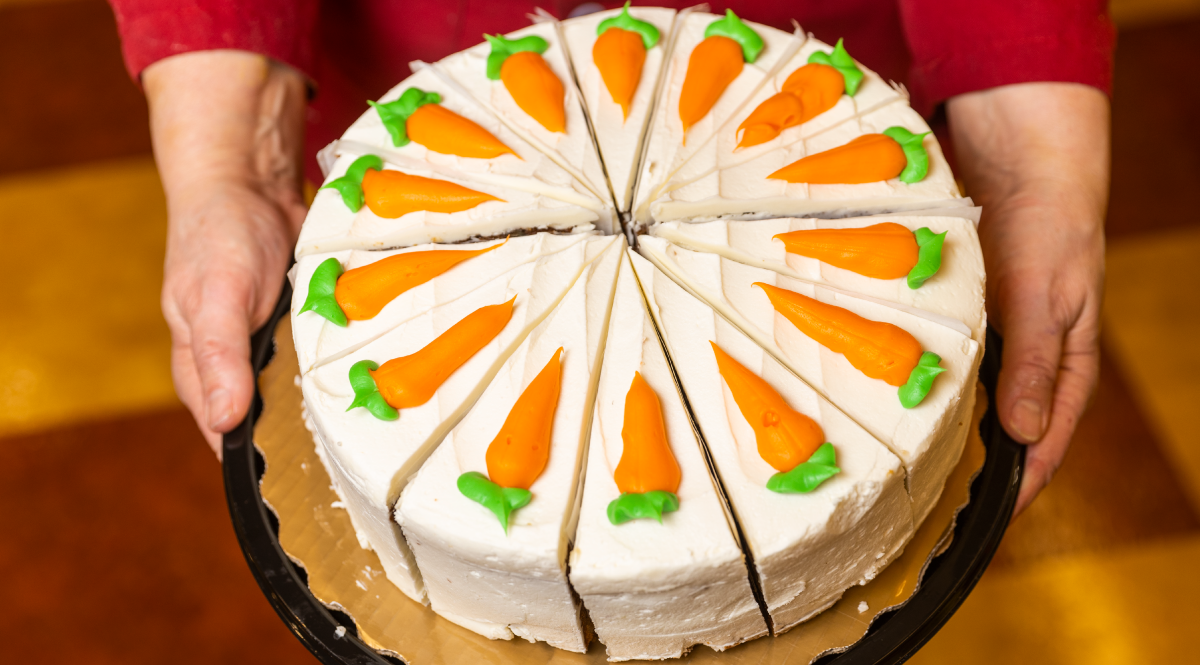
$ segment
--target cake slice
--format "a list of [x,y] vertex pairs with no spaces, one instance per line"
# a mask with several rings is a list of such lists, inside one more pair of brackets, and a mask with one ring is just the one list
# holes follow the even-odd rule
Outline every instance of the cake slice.
[[314,369],[301,379],[306,412],[316,435],[317,448],[364,547],[375,550],[388,577],[405,594],[421,602],[425,597],[424,585],[390,512],[406,483],[438,443],[471,406],[511,353],[557,304],[596,255],[616,241],[612,237],[588,239],[557,254],[572,261],[552,264],[531,262],[472,291],[465,296],[421,314],[352,353]]
[[770,151],[744,163],[709,172],[694,180],[681,179],[670,182],[648,206],[656,221],[704,221],[722,218],[755,219],[778,217],[829,217],[969,206],[970,200],[961,198],[950,168],[924,120],[905,103],[894,103],[849,120],[816,135]]
[[[638,164],[676,14],[674,9],[650,7],[630,7],[594,13],[564,21],[560,26],[563,36],[611,186],[618,211],[627,212],[630,208]],[[630,49],[636,53],[640,42],[643,59],[635,72],[622,70],[621,49]],[[624,31],[607,35],[598,45],[599,29]],[[597,62],[606,64],[603,74]],[[613,79],[612,86],[606,83],[607,78]]]
[[671,186],[691,182],[717,170],[732,167],[817,135],[848,121],[893,103],[906,103],[906,96],[898,89],[887,83],[873,71],[852,59],[840,41],[835,47],[809,35],[797,53],[766,82],[735,115],[731,121],[720,127],[714,138],[699,149],[673,173]]
[[382,250],[428,243],[449,243],[501,237],[515,233],[526,233],[531,229],[566,233],[591,230],[597,225],[606,226],[593,197],[564,190],[555,195],[525,188],[540,182],[529,178],[483,174],[465,175],[456,170],[409,158],[384,148],[375,148],[373,153],[346,153],[336,160],[325,185],[318,192],[301,229],[295,256],[355,249]]
[[[558,265],[574,265],[575,256],[550,257],[594,235],[587,233],[564,235],[540,233],[532,235],[465,245],[422,245],[394,251],[346,250],[334,253],[302,256],[293,272],[292,328],[301,373],[350,353],[417,315],[454,300],[526,264],[542,260],[545,269],[556,270]],[[340,299],[333,292],[340,283],[342,291]],[[339,300],[353,310],[347,314]]]
[[[939,498],[945,478],[958,460],[965,442],[980,355],[980,345],[964,333],[920,315],[823,286],[786,277],[776,272],[737,263],[716,255],[682,249],[659,238],[642,237],[640,245],[643,254],[694,295],[706,301],[734,325],[888,447],[904,462],[918,526]],[[818,334],[820,341],[803,331],[794,321],[808,322],[805,330]],[[835,350],[830,345],[858,345]]]
[[[960,208],[906,214],[836,219],[786,218],[755,221],[667,222],[654,226],[650,233],[685,248],[717,254],[740,263],[772,270],[785,276],[820,283],[867,298],[878,298],[902,307],[918,309],[945,318],[945,324],[961,329],[982,344],[986,328],[984,301],[985,270],[975,225],[978,218],[979,208]],[[893,249],[882,246],[889,232],[898,242],[898,270],[876,268],[881,258],[878,252]],[[877,232],[873,239],[840,234],[845,229],[854,234]],[[918,245],[918,229],[928,245]],[[889,270],[893,276],[877,277]]]
[[588,649],[578,601],[570,589],[566,569],[568,542],[573,530],[582,465],[618,266],[623,258],[624,240],[610,242],[604,254],[592,263],[551,313],[512,354],[470,412],[437,449],[403,493],[395,514],[423,574],[432,609],[451,621],[493,639],[511,639],[514,635],[580,653]]
[[494,112],[507,127],[540,150],[558,165],[586,185],[597,198],[611,203],[612,197],[565,50],[562,45],[557,22],[544,21],[503,36],[486,36],[485,42],[447,57],[434,65],[436,70]]
[[[570,581],[581,597],[610,660],[678,658],[698,643],[720,650],[767,633],[767,627],[749,584],[746,563],[723,499],[713,479],[688,417],[630,263],[623,260],[610,322],[609,333],[592,426],[582,503],[570,563]],[[654,443],[669,449],[658,464],[636,465]],[[663,432],[656,442],[638,436],[648,431]],[[659,427],[646,427],[657,412]],[[657,398],[652,400],[643,393],[648,390]]]
[[[904,486],[905,471],[899,459],[870,434],[771,357],[706,304],[689,294],[641,257],[633,257],[639,279],[671,355],[693,413],[753,557],[760,587],[777,635],[832,605],[848,587],[869,581],[899,554],[914,532],[912,506]],[[804,427],[813,430],[806,441]]]
[[[663,80],[651,122],[646,152],[641,162],[634,200],[633,217],[640,226],[651,223],[650,206],[672,175],[743,109],[760,89],[801,47],[805,35],[787,33],[771,27],[739,19],[730,12],[725,16],[684,10],[676,19],[672,48],[662,74]],[[710,79],[723,79],[713,57],[704,57],[714,42],[709,39],[731,34],[748,36],[739,24],[761,40],[759,49],[744,50],[742,66],[729,71],[737,75],[724,87],[714,86],[719,95],[703,115],[686,126],[681,111],[681,99],[690,74],[693,82],[687,88]],[[693,57],[703,45],[694,61],[697,67],[692,68]],[[692,108],[693,104],[685,104],[684,108]]]

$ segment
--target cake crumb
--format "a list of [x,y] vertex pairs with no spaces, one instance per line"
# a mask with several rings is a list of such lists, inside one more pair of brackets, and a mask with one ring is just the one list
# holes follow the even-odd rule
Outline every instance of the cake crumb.
[[341,501],[334,501],[330,503],[330,507],[335,509],[340,508],[345,509],[346,507],[345,503]]
[[858,605],[857,609],[860,614],[868,611],[869,609],[868,603],[862,600]]
[[346,633],[346,628],[343,626],[338,626],[335,631],[335,636],[340,639],[344,637]]

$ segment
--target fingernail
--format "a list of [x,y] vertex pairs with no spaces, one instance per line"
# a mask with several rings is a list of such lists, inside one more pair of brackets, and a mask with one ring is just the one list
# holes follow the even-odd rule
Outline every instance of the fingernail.
[[1010,422],[1018,437],[1028,442],[1035,442],[1041,438],[1043,431],[1043,411],[1041,406],[1036,400],[1026,398],[1017,401],[1013,408]]
[[218,388],[214,390],[209,394],[207,404],[209,428],[214,430],[218,430],[222,428],[232,416],[232,401],[228,390]]

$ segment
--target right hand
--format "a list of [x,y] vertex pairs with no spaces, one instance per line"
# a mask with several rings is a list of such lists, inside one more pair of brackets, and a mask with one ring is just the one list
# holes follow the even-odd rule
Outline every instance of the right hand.
[[172,372],[177,393],[192,413],[212,449],[221,456],[221,435],[233,429],[246,415],[254,392],[249,343],[250,334],[266,322],[279,296],[299,228],[305,216],[301,168],[306,81],[299,73],[256,54],[234,51],[184,53],[158,62],[144,70],[143,81],[149,102],[155,154],[168,203],[169,223],[162,300],[163,311],[172,335]]

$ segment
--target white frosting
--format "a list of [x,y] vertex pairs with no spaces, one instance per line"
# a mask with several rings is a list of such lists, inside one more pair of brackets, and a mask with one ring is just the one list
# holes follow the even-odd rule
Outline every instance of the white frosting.
[[[365,204],[356,214],[345,205],[339,192],[331,188],[319,190],[302,227],[296,250],[297,259],[309,254],[355,249],[385,249],[437,242],[458,242],[474,238],[496,236],[528,228],[545,228],[563,231],[593,229],[592,223],[600,221],[600,215],[583,200],[569,203],[545,193],[530,192],[487,181],[478,175],[474,180],[458,176],[444,169],[440,172],[423,169],[427,163],[406,160],[403,166],[387,160],[385,169],[449,181],[496,197],[501,200],[484,202],[470,209],[453,213],[417,211],[392,219],[377,216]],[[342,176],[359,154],[345,154],[337,159],[327,181]],[[376,150],[385,160],[390,156],[383,150]]]
[[648,7],[631,7],[628,12],[635,18],[654,25],[660,31],[660,39],[656,45],[647,50],[642,75],[626,118],[621,108],[612,98],[593,60],[592,51],[597,38],[596,30],[601,22],[621,14],[621,9],[599,12],[564,21],[561,27],[583,99],[586,104],[597,142],[619,211],[629,211],[643,139],[654,102],[654,97],[670,37],[676,12],[672,9]]
[[558,133],[549,131],[518,106],[502,81],[487,79],[486,64],[491,48],[487,41],[438,61],[435,68],[494,112],[509,128],[536,147],[584,184],[601,200],[611,201],[610,190],[588,126],[587,119],[566,55],[561,46],[556,22],[538,23],[506,35],[510,39],[519,39],[533,34],[548,41],[549,47],[542,55],[551,70],[564,85],[565,132]]
[[930,131],[923,119],[905,104],[895,103],[846,121],[806,140],[799,140],[784,148],[774,150],[742,164],[712,172],[689,182],[672,182],[649,207],[654,219],[661,221],[685,220],[698,221],[725,217],[752,218],[798,216],[840,216],[967,205],[960,196],[952,173],[933,135],[925,136],[924,145],[929,157],[929,169],[925,179],[913,184],[901,183],[898,178],[875,183],[827,185],[794,184],[767,178],[774,172],[806,156],[841,146],[864,134],[879,133],[892,126],[901,126],[918,135]]
[[[469,245],[424,245],[393,251],[371,251],[347,250],[335,253],[303,256],[296,265],[292,306],[292,328],[301,373],[354,351],[408,320],[435,307],[452,301],[523,265],[561,251],[592,236],[584,233],[568,235],[538,234]],[[315,312],[299,313],[308,297],[310,280],[316,268],[329,258],[336,258],[347,271],[396,255],[433,250],[470,251],[498,245],[496,249],[471,258],[440,275],[403,293],[384,306],[376,316],[370,319],[351,321],[344,327],[336,325]]]
[[761,86],[774,75],[783,64],[789,61],[803,43],[803,35],[798,36],[756,23],[745,21],[763,40],[764,48],[754,63],[746,63],[738,77],[728,86],[708,114],[689,129],[685,138],[679,114],[679,102],[691,54],[695,47],[705,39],[704,32],[711,23],[724,17],[700,12],[681,13],[676,23],[673,49],[662,74],[664,78],[652,121],[648,147],[641,164],[634,203],[634,217],[640,225],[650,224],[649,204],[659,196],[661,188],[682,165],[711,139],[718,130],[738,114]]
[[[762,350],[756,343],[729,324],[709,306],[690,295],[641,257],[634,257],[639,277],[671,355],[688,361],[675,363],[682,385],[754,559],[761,588],[777,634],[831,606],[848,587],[869,581],[901,552],[913,532],[912,506],[904,489],[904,470],[899,459],[866,431]],[[710,341],[769,384],[795,409],[817,422],[835,449],[839,473],[808,494],[779,494],[765,488],[767,480],[777,472],[760,457],[753,429],[743,416],[719,372]]]
[[[318,445],[340,498],[346,506],[355,528],[380,558],[389,579],[405,593],[420,602],[426,593],[409,551],[389,513],[404,486],[441,439],[467,411],[509,355],[559,301],[588,264],[588,259],[613,243],[614,238],[594,238],[491,280],[463,297],[423,313],[354,352],[307,373],[301,383],[307,411],[315,426]],[[424,405],[401,410],[398,421],[379,421],[362,407],[346,411],[354,396],[347,377],[351,365],[366,358],[380,363],[418,351],[467,315],[483,307],[504,302],[516,295],[512,317],[505,329],[450,376]]]
[[810,35],[798,52],[767,82],[760,88],[729,122],[720,128],[715,138],[694,153],[672,178],[672,187],[691,182],[716,170],[739,165],[770,152],[785,148],[801,140],[808,139],[861,115],[875,110],[904,98],[899,91],[886,83],[873,71],[859,63],[864,76],[854,97],[843,94],[832,108],[800,125],[783,130],[778,137],[758,145],[738,150],[739,135],[738,128],[761,103],[781,92],[788,77],[806,64],[813,53],[820,52],[831,53],[834,48]]
[[[740,263],[772,270],[789,277],[825,284],[838,289],[947,317],[963,324],[973,339],[982,343],[986,328],[984,301],[985,269],[974,221],[965,217],[924,215],[916,216],[890,215],[830,220],[807,218],[785,218],[756,221],[717,221],[698,223],[666,222],[651,228],[652,234],[692,250],[715,253]],[[925,227],[936,233],[948,233],[943,245],[941,269],[918,289],[909,289],[906,278],[886,280],[871,278],[806,257],[788,253],[782,241],[773,239],[775,235],[799,230],[859,228],[885,222],[897,223],[912,230]]]
[[[549,316],[523,342],[486,389],[477,404],[445,440],[404,492],[395,513],[423,573],[432,608],[447,619],[494,639],[510,639],[514,634],[532,641],[541,640],[563,649],[584,653],[586,646],[577,604],[568,585],[565,561],[573,524],[576,496],[617,269],[624,257],[623,243],[613,242],[602,257],[593,262]],[[455,485],[460,475],[471,470],[487,475],[486,453],[517,399],[561,347],[561,387],[552,428],[548,466],[530,488],[533,497],[529,504],[514,512],[507,534],[492,511],[464,496]]]
[[[580,516],[570,560],[571,582],[582,599],[610,660],[677,658],[699,643],[720,650],[768,632],[749,584],[744,556],[730,528],[727,509],[712,480],[702,451],[693,431],[630,263],[622,261],[596,402]],[[621,494],[612,476],[623,451],[624,404],[634,373],[639,371],[659,398],[669,443],[680,467],[679,510],[663,515],[662,524],[646,518],[614,526],[606,516],[607,505]]]
[[[698,295],[801,378],[884,443],[905,463],[917,523],[921,522],[939,498],[944,481],[959,459],[965,438],[964,408],[974,393],[981,346],[965,334],[924,317],[874,301],[869,301],[823,286],[790,278],[778,273],[737,263],[719,256],[682,249],[659,238],[643,237],[640,244],[641,252],[693,294]],[[774,285],[848,310],[870,320],[892,323],[913,335],[924,350],[938,354],[946,371],[937,377],[927,397],[916,408],[904,409],[899,402],[897,388],[877,379],[871,379],[852,366],[846,358],[811,339],[774,310],[764,290],[752,286],[756,281]]]

